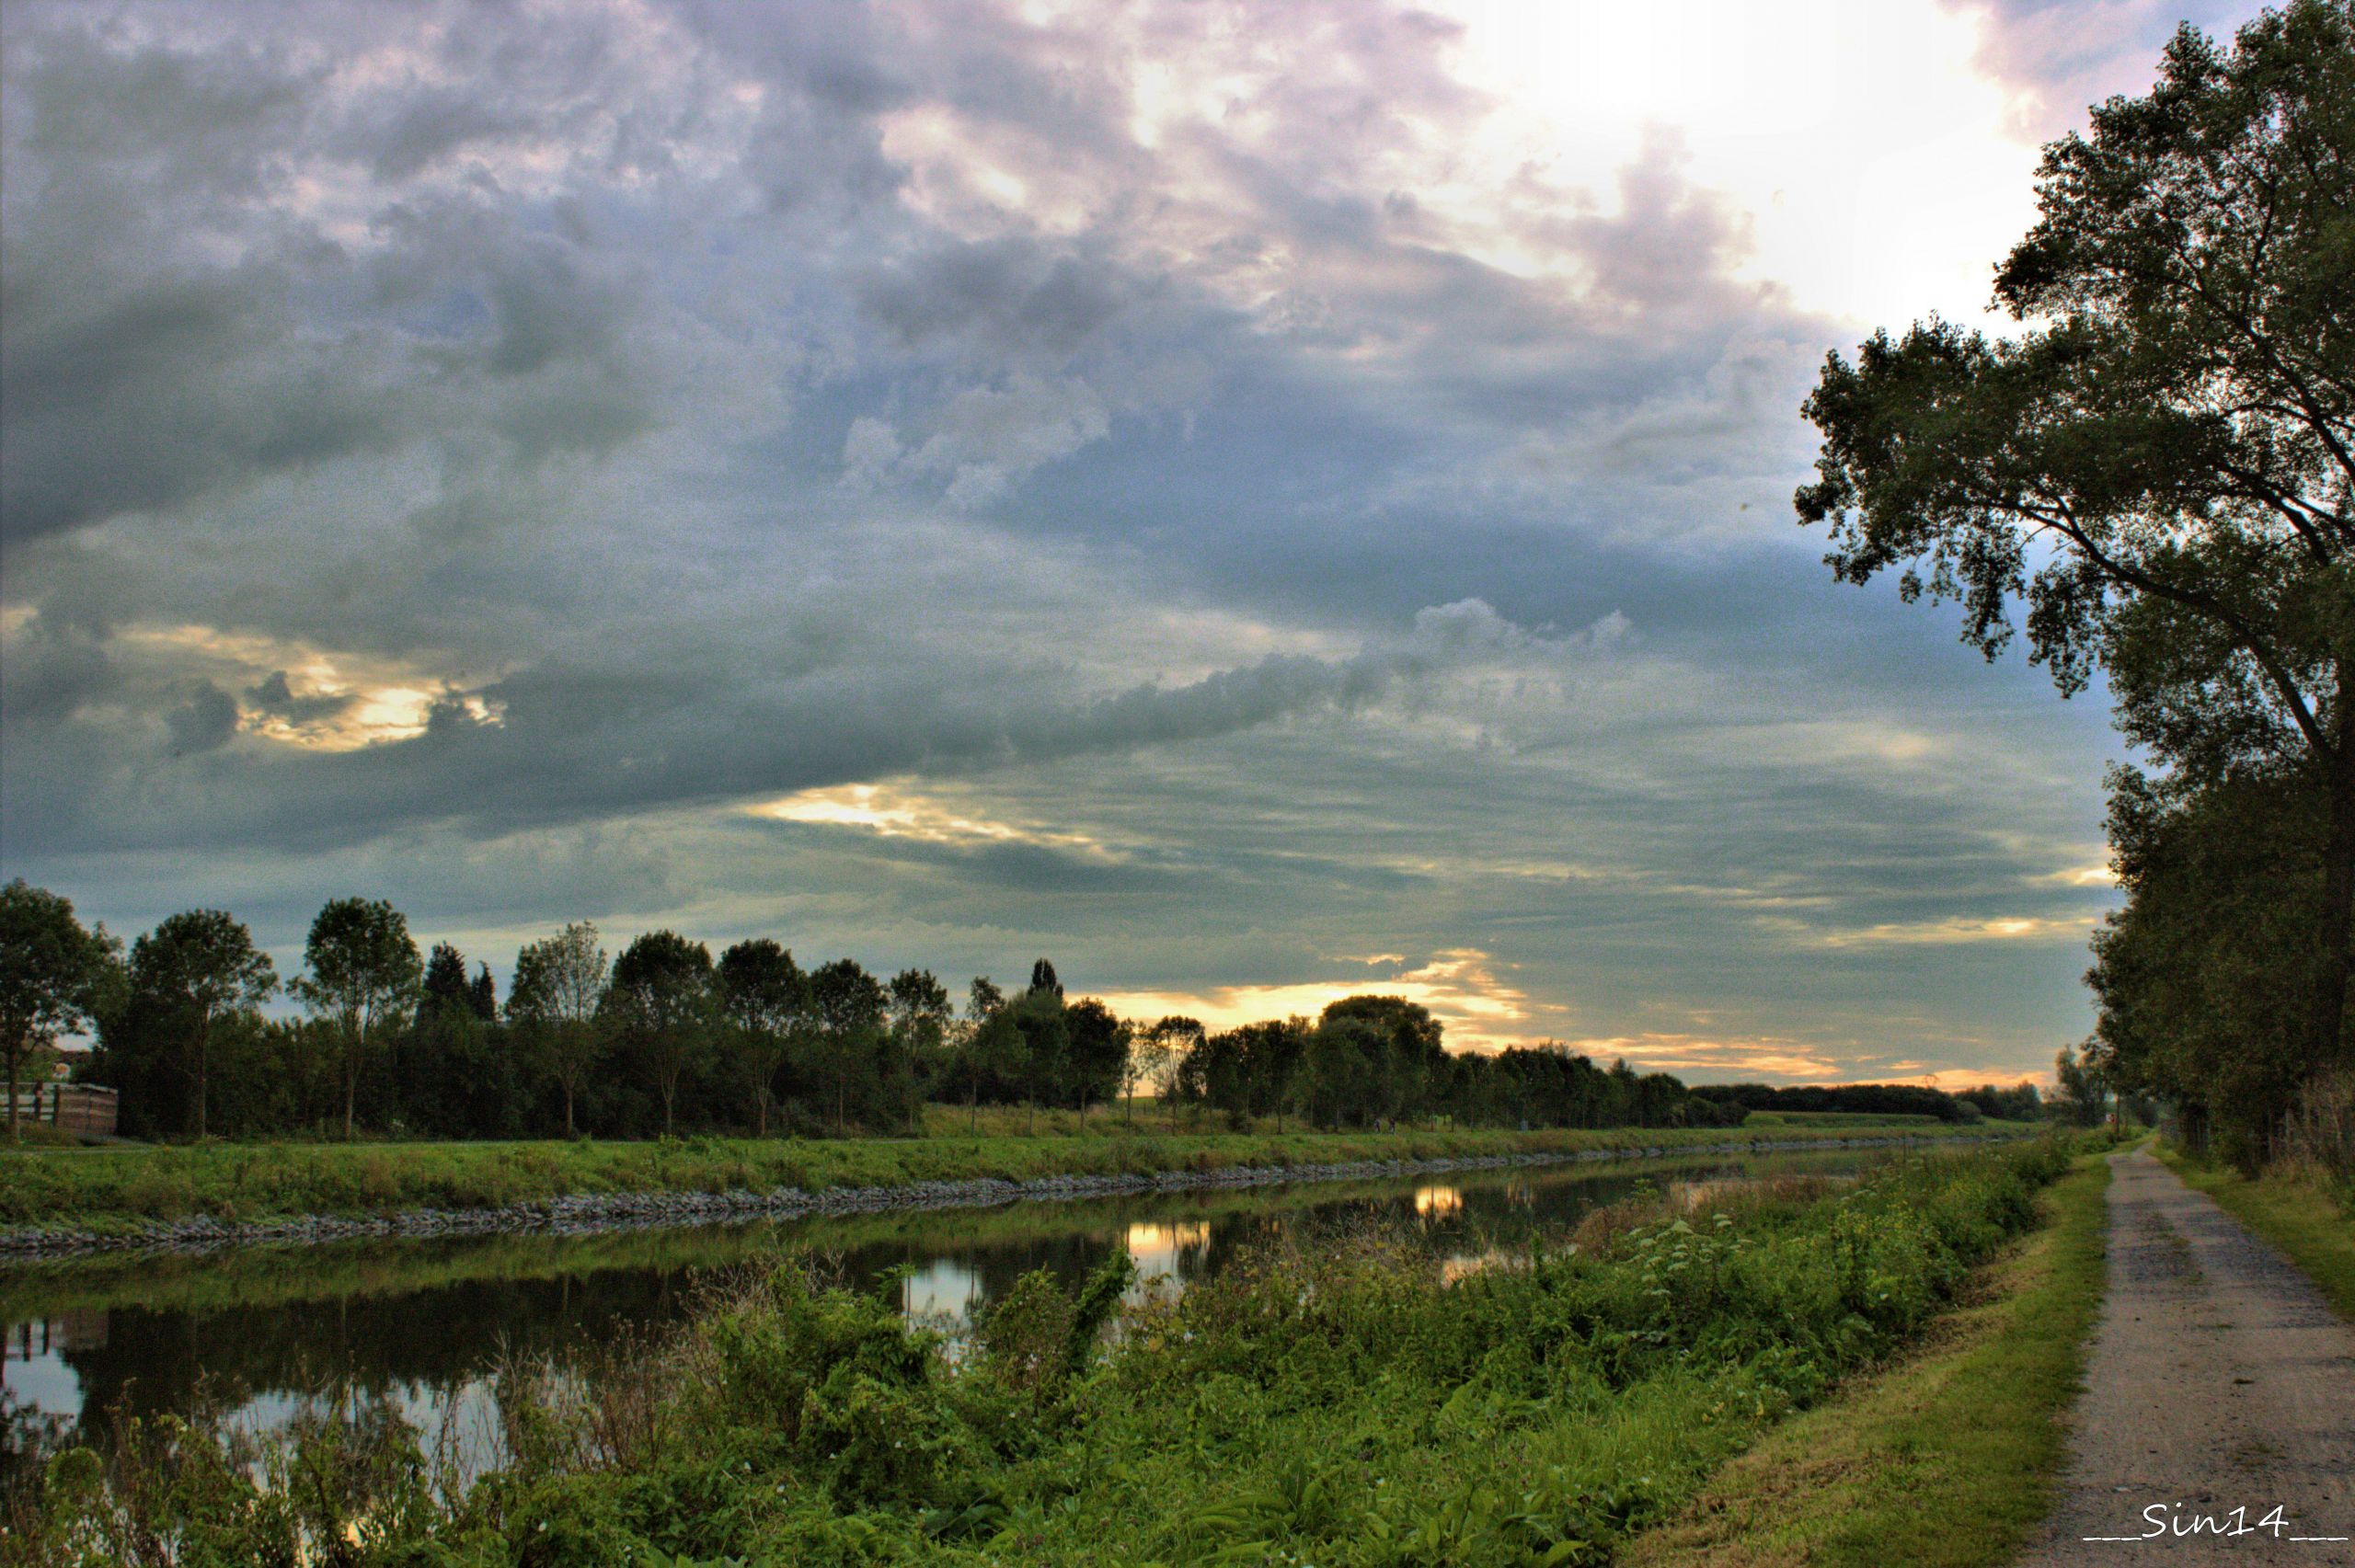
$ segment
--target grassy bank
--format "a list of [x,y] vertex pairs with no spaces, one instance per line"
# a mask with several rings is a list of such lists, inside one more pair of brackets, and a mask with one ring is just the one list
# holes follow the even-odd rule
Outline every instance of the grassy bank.
[[1120,1309],[1124,1256],[1073,1296],[1034,1275],[997,1302],[958,1360],[881,1299],[825,1288],[792,1266],[768,1273],[640,1358],[618,1361],[591,1385],[516,1368],[498,1381],[509,1462],[468,1489],[436,1496],[428,1460],[398,1435],[323,1420],[261,1459],[264,1482],[215,1442],[166,1426],[129,1431],[112,1472],[93,1454],[53,1460],[40,1497],[22,1499],[12,1546],[58,1562],[101,1562],[161,1529],[190,1561],[293,1561],[298,1539],[350,1540],[351,1563],[856,1562],[1243,1562],[1545,1564],[1600,1562],[1677,1509],[1763,1430],[1919,1335],[2008,1240],[2035,1223],[2038,1189],[2067,1167],[2065,1154],[2045,1143],[1897,1160],[1852,1186],[1800,1178],[1704,1196],[1689,1213],[1656,1198],[1590,1217],[1573,1247],[1556,1246],[1464,1276],[1401,1233],[1369,1233],[1310,1254],[1271,1248],[1171,1299]]
[[2040,1198],[2045,1225],[1982,1269],[1964,1288],[1960,1309],[1939,1320],[1916,1351],[1769,1434],[1757,1447],[1719,1471],[1674,1521],[1637,1538],[1624,1558],[1631,1568],[1660,1568],[1702,1562],[1739,1568],[1807,1563],[1811,1568],[1876,1568],[1897,1562],[1924,1568],[1974,1568],[2008,1562],[2048,1514],[2051,1484],[2063,1459],[2062,1413],[2076,1387],[2103,1287],[2105,1161],[2090,1152]]
[[[1490,1129],[1431,1128],[1374,1133],[1167,1131],[1101,1118],[1086,1133],[810,1140],[700,1138],[654,1142],[475,1142],[373,1144],[273,1144],[20,1151],[0,1155],[0,1225],[121,1230],[197,1214],[232,1221],[308,1215],[371,1215],[417,1208],[491,1208],[565,1195],[889,1186],[935,1181],[1096,1175],[1650,1148],[1710,1148],[1874,1135],[1876,1129],[1851,1127],[1517,1132]],[[1965,1131],[1990,1136],[1992,1124]]]
[[2317,1173],[2275,1169],[2251,1180],[2227,1166],[2204,1163],[2176,1145],[2160,1144],[2158,1156],[2190,1185],[2211,1197],[2245,1225],[2287,1255],[2319,1288],[2340,1314],[2355,1322],[2355,1206],[2346,1193],[2334,1193]]
[[[956,1210],[890,1209],[769,1222],[557,1234],[522,1230],[458,1238],[334,1242],[302,1247],[237,1247],[202,1253],[103,1252],[0,1264],[0,1322],[22,1322],[116,1308],[204,1311],[402,1295],[458,1286],[580,1277],[612,1271],[659,1271],[680,1278],[772,1261],[786,1244],[822,1256],[844,1256],[868,1248],[936,1247],[948,1236],[960,1245],[995,1247],[1095,1232],[1108,1247],[1134,1223],[1195,1223],[1246,1215],[1269,1219],[1306,1208],[1396,1197],[1398,1181],[1375,1177],[1273,1187],[1218,1188]],[[1723,1153],[1674,1156],[1636,1166],[1601,1162],[1566,1179],[1620,1191],[1639,1183],[1663,1185],[1735,1165],[1765,1175],[1836,1173],[1849,1169],[1855,1153],[1823,1151],[1735,1158]],[[1494,1171],[1449,1176],[1448,1185],[1468,1193],[1524,1184],[1526,1173]]]

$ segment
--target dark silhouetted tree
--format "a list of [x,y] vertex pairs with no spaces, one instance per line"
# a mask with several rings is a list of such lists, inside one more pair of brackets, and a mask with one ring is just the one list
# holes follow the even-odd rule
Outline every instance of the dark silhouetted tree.
[[723,952],[718,966],[721,1011],[729,1031],[729,1057],[755,1109],[755,1133],[765,1138],[779,1076],[788,1063],[808,1024],[811,1006],[810,985],[787,949],[771,938],[739,943]]
[[1993,658],[2014,636],[2013,606],[2023,605],[2030,654],[2071,693],[2106,668],[2126,738],[2195,788],[2284,766],[2311,780],[2324,849],[2310,967],[2251,979],[2300,1013],[2309,1071],[2344,1059],[2355,903],[2355,7],[2341,0],[2295,0],[2244,27],[2227,50],[2186,26],[2169,45],[2152,92],[2095,107],[2089,132],[2048,145],[2039,182],[2040,218],[1997,273],[1995,294],[2022,329],[1998,340],[1936,320],[1864,344],[1854,366],[1833,354],[1805,409],[1824,435],[1819,481],[1797,494],[1802,521],[1830,525],[1836,575],[1856,584],[1897,567],[1902,595],[1959,599],[1968,638]]
[[[947,988],[928,970],[910,967],[894,976],[888,988],[888,1024],[896,1070],[927,1081],[942,1076],[956,1012]],[[910,1130],[919,1130],[917,1097],[910,1084],[904,1092],[910,1104]]]
[[1120,1093],[1127,1076],[1132,1029],[1098,1000],[1088,998],[1067,1005],[1063,1014],[1067,1040],[1066,1093],[1082,1111]]
[[986,977],[976,977],[969,988],[967,1015],[959,1026],[949,1070],[950,1081],[964,1089],[969,1102],[969,1130],[978,1134],[978,1103],[985,1089],[996,1094],[1024,1081],[1023,1036],[1009,1014],[1004,990]]
[[1179,1086],[1186,1077],[1186,1064],[1206,1036],[1202,1024],[1189,1017],[1171,1015],[1157,1021],[1141,1035],[1139,1059],[1145,1063],[1145,1078],[1163,1105],[1168,1123],[1175,1127],[1178,1106],[1184,1101]]
[[1068,1065],[1070,1037],[1065,1017],[1066,1007],[1059,986],[1053,985],[1052,969],[1042,961],[1034,970],[1034,980],[1043,967],[1049,984],[1031,987],[1009,1001],[1005,1011],[1021,1038],[1026,1135],[1035,1131],[1035,1111],[1040,1104],[1059,1096]]
[[575,1102],[604,1053],[605,1040],[600,1014],[608,976],[608,962],[593,923],[570,923],[555,936],[522,948],[511,978],[508,1011],[510,1024],[523,1032],[528,1047],[563,1094],[565,1137],[576,1135]]
[[653,1083],[662,1106],[663,1135],[672,1133],[681,1083],[685,1073],[709,1057],[718,1007],[712,961],[706,947],[666,929],[638,936],[614,963],[604,1004],[616,1035]]
[[474,1013],[464,957],[451,943],[436,943],[429,955],[423,972],[419,1007],[420,1020],[444,1013]]
[[849,1099],[855,1087],[864,1100],[877,1069],[879,1047],[885,1040],[887,997],[883,985],[855,961],[847,958],[832,961],[810,975],[815,1029],[812,1042],[817,1073],[832,1088],[837,1134],[847,1129]]
[[313,922],[305,945],[305,972],[290,985],[290,990],[336,1032],[342,1065],[344,1133],[353,1136],[355,1098],[363,1066],[373,1047],[403,1026],[416,1003],[421,977],[420,959],[403,916],[387,902],[353,898],[329,901]]
[[59,1034],[91,1023],[96,1002],[120,946],[103,930],[86,931],[67,898],[17,878],[0,887],[0,1058],[5,1059],[10,1139],[18,1139],[17,1093],[22,1071],[34,1054],[51,1047]]
[[167,1020],[180,1040],[178,1060],[194,1093],[194,1132],[199,1139],[209,1135],[210,1053],[214,1032],[225,1016],[257,1010],[277,989],[276,970],[268,956],[254,947],[248,929],[224,911],[199,910],[169,916],[134,944],[130,962],[132,1001]]

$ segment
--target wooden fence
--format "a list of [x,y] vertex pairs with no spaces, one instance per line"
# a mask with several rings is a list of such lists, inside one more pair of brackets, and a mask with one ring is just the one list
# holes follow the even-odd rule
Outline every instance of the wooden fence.
[[49,1125],[71,1133],[112,1137],[117,1128],[118,1093],[113,1088],[75,1084],[35,1084],[17,1093],[14,1105],[18,1119]]

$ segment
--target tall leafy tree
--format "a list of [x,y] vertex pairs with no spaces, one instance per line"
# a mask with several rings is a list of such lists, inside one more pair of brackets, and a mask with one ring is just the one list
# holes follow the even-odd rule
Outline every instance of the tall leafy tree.
[[547,1074],[556,1081],[563,1097],[565,1136],[576,1136],[576,1101],[604,1051],[599,1014],[608,973],[608,961],[593,922],[569,923],[557,934],[521,949],[511,982],[508,1013],[511,1024],[522,1029]]
[[486,962],[477,966],[477,971],[467,990],[467,1001],[476,1018],[486,1024],[495,1022],[498,1017],[497,987]]
[[1052,969],[1041,959],[1033,975],[1044,968],[1049,984],[1032,986],[1009,1001],[1005,1011],[1020,1036],[1026,1134],[1035,1130],[1035,1113],[1039,1104],[1060,1096],[1068,1068],[1070,1036],[1065,1015],[1066,1009],[1060,986],[1052,983]]
[[1004,990],[987,977],[976,977],[969,987],[966,1016],[959,1026],[950,1068],[951,1080],[965,1088],[969,1102],[969,1130],[978,1134],[978,1102],[985,1087],[995,1093],[1004,1085],[1020,1082],[1025,1069],[1023,1037],[1008,1013]]
[[1178,1085],[1186,1079],[1186,1065],[1194,1050],[1201,1045],[1206,1033],[1201,1023],[1189,1017],[1172,1015],[1164,1017],[1143,1031],[1138,1038],[1138,1057],[1145,1065],[1145,1079],[1161,1103],[1174,1128],[1177,1110],[1182,1099]]
[[1188,1051],[1178,1073],[1178,1093],[1183,1100],[1220,1112],[1237,1131],[1250,1123],[1250,1068],[1243,1035],[1239,1029],[1223,1029],[1216,1034],[1207,1034]]
[[853,959],[844,958],[827,963],[810,975],[814,1033],[814,1058],[819,1075],[832,1087],[837,1134],[846,1130],[850,1093],[856,1085],[865,1096],[887,1024],[888,997],[883,984]]
[[713,966],[707,948],[667,929],[639,936],[615,960],[605,1002],[617,1030],[653,1081],[662,1105],[664,1135],[672,1133],[682,1079],[708,1054],[718,1005]]
[[1832,355],[1806,409],[1825,436],[1818,482],[1798,492],[1802,521],[1831,526],[1834,573],[1855,583],[1897,567],[1902,594],[1959,599],[1967,637],[1993,656],[2012,638],[2012,607],[2023,603],[2030,654],[2073,692],[2106,666],[2128,737],[2196,784],[2280,762],[2313,779],[2325,819],[2325,867],[2312,984],[2299,1000],[2311,1061],[2339,1058],[2346,1036],[2355,886],[2355,6],[2347,0],[2299,0],[2245,27],[2228,50],[2187,27],[2170,43],[2152,93],[2096,108],[2089,132],[2049,145],[2039,181],[2040,220],[1998,271],[1995,294],[2022,329],[1998,341],[1936,320],[1865,344],[1855,365]]
[[2071,1125],[2087,1127],[2097,1126],[2108,1114],[2110,1089],[2095,1050],[2065,1047],[2057,1056],[2055,1065],[2056,1093],[2051,1104],[2055,1115]]
[[358,1087],[372,1050],[404,1024],[417,1002],[422,973],[420,958],[404,916],[385,901],[351,898],[329,901],[314,920],[305,944],[305,972],[290,984],[290,990],[335,1032],[340,1057],[345,1137],[353,1136]]
[[[888,1027],[895,1058],[902,1071],[912,1074],[918,1082],[931,1082],[943,1074],[950,1047],[950,1033],[955,1021],[954,1004],[947,989],[930,970],[910,967],[894,976],[888,987]],[[910,1130],[918,1130],[920,1107],[919,1096],[909,1094]]]
[[911,967],[895,975],[887,986],[889,1026],[904,1049],[918,1057],[939,1049],[945,1042],[955,1011],[948,990],[931,971]]
[[810,1013],[810,984],[787,949],[771,938],[736,943],[721,955],[717,968],[721,1013],[729,1030],[729,1059],[753,1103],[757,1135],[765,1137],[779,1075],[789,1061]]
[[968,990],[967,1013],[968,1021],[977,1023],[994,1013],[1004,1005],[1006,999],[1003,989],[988,977],[975,977],[970,983]]
[[2272,1135],[2310,1074],[2312,1057],[2302,1008],[2283,1005],[2315,966],[2326,826],[2312,780],[2295,775],[2245,777],[2190,792],[2138,773],[2120,778],[2110,804],[2109,832],[2125,903],[2094,935],[2095,961],[2087,978],[2102,1005],[2096,1039],[2087,1048],[2120,1090],[2161,1094],[2172,1104],[2186,1140],[2203,1148],[2217,1135],[2221,1152],[2251,1168],[2266,1158]]
[[527,1084],[528,1063],[518,1059],[513,1035],[497,1027],[495,1001],[486,1017],[479,983],[488,983],[487,968],[478,979],[468,977],[466,958],[451,943],[437,943],[427,956],[416,1016],[397,1049],[388,1052],[379,1080],[388,1090],[391,1112],[403,1125],[439,1136],[516,1136],[525,1131],[530,1096]]
[[18,1139],[18,1082],[29,1059],[53,1043],[58,1035],[90,1023],[97,995],[121,946],[103,929],[85,931],[67,898],[18,877],[0,887],[0,1062],[5,1062],[10,1139]]
[[1232,1033],[1240,1049],[1246,1114],[1274,1115],[1281,1132],[1285,1107],[1294,1097],[1297,1073],[1313,1031],[1304,1019],[1297,1017],[1246,1024]]
[[1327,1006],[1321,1018],[1327,1024],[1348,1020],[1364,1024],[1381,1041],[1387,1104],[1380,1115],[1413,1116],[1419,1114],[1447,1077],[1447,1057],[1442,1044],[1442,1027],[1423,1005],[1397,997],[1361,995],[1339,1000]]
[[211,1048],[214,1032],[225,1016],[256,1010],[279,989],[272,961],[254,946],[248,928],[224,910],[199,910],[171,915],[134,943],[129,966],[132,996],[171,1020],[179,1039],[178,1066],[193,1089],[195,1135],[208,1137]]
[[1120,1091],[1127,1075],[1132,1040],[1132,1028],[1097,999],[1087,998],[1070,1004],[1063,1013],[1068,1046],[1066,1075],[1067,1092],[1084,1114],[1091,1104],[1109,1098]]
[[1307,1038],[1294,1074],[1297,1091],[1311,1121],[1337,1127],[1346,1119],[1361,1126],[1382,1114],[1390,1102],[1391,1086],[1385,1080],[1391,1054],[1389,1037],[1374,1022],[1359,1015],[1329,1012]]

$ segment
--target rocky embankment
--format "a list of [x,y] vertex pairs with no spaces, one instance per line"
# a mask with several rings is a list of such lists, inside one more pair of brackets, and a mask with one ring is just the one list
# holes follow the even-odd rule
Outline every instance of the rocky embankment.
[[482,1209],[413,1208],[383,1215],[314,1215],[248,1220],[190,1217],[114,1231],[30,1226],[0,1229],[0,1258],[33,1259],[106,1252],[145,1251],[186,1253],[249,1245],[304,1245],[370,1238],[409,1239],[513,1233],[582,1234],[619,1230],[900,1210],[993,1207],[1016,1202],[1054,1202],[1155,1192],[1368,1179],[1587,1162],[1894,1147],[1943,1139],[1883,1136],[1441,1158],[1277,1165],[1238,1165],[1212,1170],[1049,1176],[1017,1182],[990,1178],[805,1190],[670,1191],[566,1195]]

